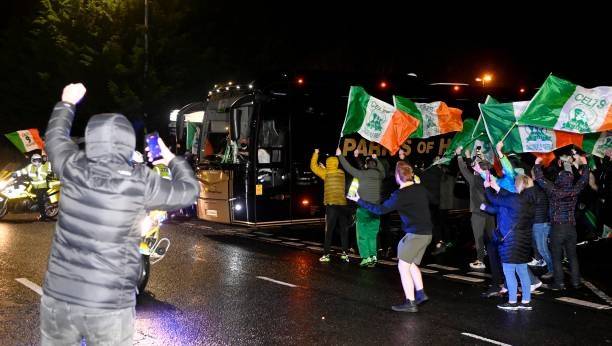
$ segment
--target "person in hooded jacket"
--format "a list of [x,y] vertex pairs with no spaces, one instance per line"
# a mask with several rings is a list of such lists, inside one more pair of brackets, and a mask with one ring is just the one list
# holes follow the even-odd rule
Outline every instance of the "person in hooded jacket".
[[[488,213],[497,215],[497,236],[495,240],[499,247],[499,253],[508,290],[509,298],[508,302],[498,305],[498,308],[505,310],[531,310],[530,298],[531,294],[531,282],[527,263],[531,260],[532,229],[534,212],[533,207],[533,196],[525,190],[533,186],[533,181],[525,175],[517,175],[515,179],[515,189],[518,193],[512,193],[500,187],[495,179],[489,179],[484,182],[486,196],[489,203],[482,203],[480,209]],[[517,273],[520,280],[523,295],[520,305],[517,300],[517,284],[516,277]]]
[[339,163],[337,158],[333,156],[327,158],[324,166],[318,164],[319,154],[319,149],[315,149],[311,159],[310,167],[312,172],[324,181],[324,204],[326,208],[326,222],[324,248],[324,254],[319,260],[324,263],[330,261],[330,248],[334,231],[339,230],[341,238],[342,251],[341,260],[345,262],[349,262],[348,251],[348,212],[346,207],[347,203],[345,195],[345,172],[338,168]]
[[537,184],[545,191],[549,199],[550,220],[551,226],[550,238],[553,267],[553,273],[554,281],[553,290],[564,290],[562,259],[564,250],[569,260],[572,286],[577,289],[581,284],[578,260],[576,250],[577,238],[575,212],[579,194],[588,182],[589,172],[586,157],[575,154],[572,158],[579,163],[580,178],[574,184],[574,174],[568,170],[559,171],[554,183],[545,178],[541,166],[542,158],[537,158],[535,162],[534,171]]
[[87,91],[81,83],[68,85],[64,88],[61,101],[55,105],[46,132],[46,148],[55,173],[61,178],[62,190],[59,211],[43,286],[40,311],[41,345],[80,345],[83,337],[88,344],[131,345],[133,337],[137,282],[141,269],[139,246],[141,236],[140,225],[149,210],[173,210],[193,204],[197,198],[199,187],[192,170],[182,158],[174,156],[160,138],[159,143],[164,161],[168,164],[174,179],[170,181],[162,178],[146,166],[134,164],[132,159],[136,141],[133,126],[125,116],[111,113],[95,115],[88,120],[85,136],[86,149],[81,151],[69,136],[75,113],[75,106]]

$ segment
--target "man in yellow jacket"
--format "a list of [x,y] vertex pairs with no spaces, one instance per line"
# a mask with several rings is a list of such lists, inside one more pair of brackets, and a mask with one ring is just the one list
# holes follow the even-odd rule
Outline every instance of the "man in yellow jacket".
[[348,248],[348,218],[347,201],[345,195],[345,173],[339,167],[339,160],[334,156],[327,158],[325,166],[320,166],[318,162],[319,154],[319,149],[315,149],[311,159],[310,167],[313,173],[324,181],[324,204],[326,207],[326,224],[324,248],[324,254],[319,260],[322,262],[330,262],[330,247],[334,231],[337,229],[340,230],[342,250],[341,260],[345,262],[349,262],[349,258],[347,254]]

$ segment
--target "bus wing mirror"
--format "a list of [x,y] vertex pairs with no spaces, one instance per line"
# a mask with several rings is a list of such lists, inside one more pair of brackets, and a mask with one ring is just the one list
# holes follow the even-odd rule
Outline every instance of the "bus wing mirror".
[[240,131],[241,119],[242,111],[239,109],[233,109],[231,113],[230,135],[233,141],[237,141],[240,136]]

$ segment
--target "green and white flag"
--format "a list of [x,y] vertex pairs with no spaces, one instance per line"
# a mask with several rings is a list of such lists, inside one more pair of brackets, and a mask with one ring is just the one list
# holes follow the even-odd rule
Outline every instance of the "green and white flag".
[[554,76],[550,75],[529,103],[519,121],[519,125],[529,125],[576,133],[591,133],[612,130],[612,87],[604,86],[588,89]]
[[389,150],[393,156],[406,140],[410,134],[414,132],[418,125],[419,121],[406,113],[398,110],[393,106],[369,95],[362,87],[356,86],[351,86],[349,96],[346,115],[341,134],[343,136],[357,132],[366,139],[380,144]]
[[[484,134],[486,134],[486,130],[484,124],[482,120],[482,115],[480,115],[478,119],[475,127],[472,134],[472,138],[474,138]],[[500,102],[491,96],[487,94],[484,104],[499,104]]]
[[580,145],[582,139],[581,135],[539,127],[526,125],[516,125],[519,123],[523,113],[529,103],[528,101],[522,101],[520,102],[489,104],[483,104],[479,105],[486,129],[491,143],[497,143],[502,140],[504,141],[504,151],[519,153],[530,152],[547,153],[566,145],[573,144]]
[[612,131],[606,131],[606,132],[590,134],[584,135],[582,146],[583,151],[590,154],[603,158],[607,150],[612,150]]

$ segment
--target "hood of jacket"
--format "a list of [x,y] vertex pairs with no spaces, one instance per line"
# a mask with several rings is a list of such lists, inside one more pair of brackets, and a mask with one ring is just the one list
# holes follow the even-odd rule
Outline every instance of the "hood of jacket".
[[331,156],[326,159],[326,169],[329,170],[337,170],[339,166],[339,161],[336,156]]
[[94,115],[88,122],[85,133],[85,141],[86,145],[85,150],[88,160],[93,161],[123,163],[129,162],[135,149],[135,133],[132,124],[123,114],[109,113]]

